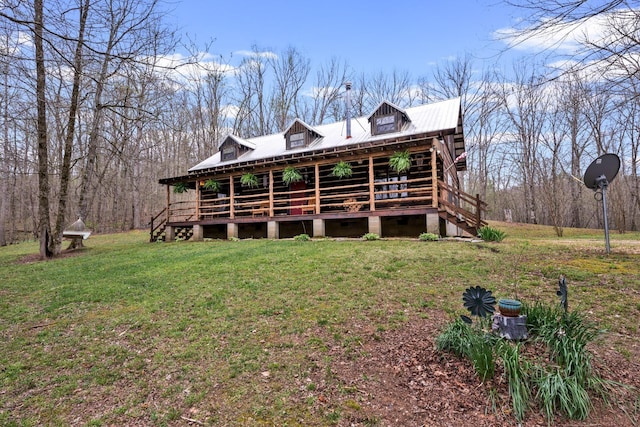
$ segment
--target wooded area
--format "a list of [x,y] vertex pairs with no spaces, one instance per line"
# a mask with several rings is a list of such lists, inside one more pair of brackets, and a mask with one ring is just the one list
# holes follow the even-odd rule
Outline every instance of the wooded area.
[[[312,126],[344,119],[343,82],[353,81],[351,116],[367,115],[384,99],[404,108],[461,95],[463,102],[468,171],[462,175],[464,190],[489,202],[488,218],[553,225],[560,236],[564,227],[602,227],[602,209],[580,179],[591,161],[604,152],[616,153],[623,160],[619,175],[608,189],[610,226],[621,232],[640,228],[640,181],[638,177],[640,118],[637,48],[639,12],[631,8],[614,14],[606,9],[590,12],[609,21],[606,47],[593,40],[584,40],[583,49],[561,71],[551,70],[531,59],[513,64],[512,69],[477,71],[481,65],[468,56],[438,65],[430,75],[415,77],[399,70],[388,74],[351,69],[347,61],[339,58],[307,58],[293,46],[275,54],[254,46],[253,54],[233,66],[222,56],[213,62],[200,52],[215,51],[215,44],[202,48],[182,43],[177,33],[163,25],[165,11],[157,0],[99,2],[79,1],[4,1],[0,14],[0,119],[2,146],[0,168],[0,245],[40,237],[42,256],[59,252],[63,227],[81,217],[94,233],[144,228],[165,203],[164,187],[157,183],[160,178],[184,174],[189,167],[213,154],[223,136],[230,132],[244,138],[282,131],[297,117]],[[181,56],[177,51],[194,53]]]

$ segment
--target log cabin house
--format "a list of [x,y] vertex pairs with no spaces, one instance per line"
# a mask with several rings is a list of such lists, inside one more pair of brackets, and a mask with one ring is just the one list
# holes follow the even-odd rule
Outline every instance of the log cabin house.
[[[229,134],[222,140],[215,154],[189,169],[185,175],[161,179],[160,184],[166,185],[166,207],[151,220],[151,240],[254,238],[289,238],[303,233],[313,237],[360,237],[367,233],[375,233],[382,237],[416,237],[424,231],[443,236],[476,235],[478,228],[485,224],[482,218],[485,205],[478,197],[463,193],[457,173],[467,169],[460,98],[439,102],[403,109],[389,102],[381,102],[370,115],[313,127],[296,118],[284,132],[246,139]],[[401,165],[403,159],[409,169],[393,168]],[[184,193],[176,195],[175,187]]]

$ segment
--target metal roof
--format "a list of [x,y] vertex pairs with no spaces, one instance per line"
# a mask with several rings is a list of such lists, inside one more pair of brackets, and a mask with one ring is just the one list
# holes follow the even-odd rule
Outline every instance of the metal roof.
[[398,138],[408,137],[415,134],[434,133],[440,132],[457,134],[456,149],[452,155],[457,156],[464,150],[462,128],[458,129],[461,112],[461,103],[460,98],[454,98],[449,100],[408,108],[401,110],[410,118],[410,122],[399,132],[376,135],[371,135],[370,128],[368,121],[369,116],[352,118],[351,129],[351,138],[346,138],[346,121],[342,121],[313,127],[307,126],[321,136],[308,146],[287,150],[286,145],[285,132],[245,139],[232,136],[233,139],[252,149],[233,160],[223,161],[219,152],[192,167],[187,171],[191,173],[223,166],[230,166],[236,163],[244,163],[288,155],[342,147],[387,139],[391,137]]

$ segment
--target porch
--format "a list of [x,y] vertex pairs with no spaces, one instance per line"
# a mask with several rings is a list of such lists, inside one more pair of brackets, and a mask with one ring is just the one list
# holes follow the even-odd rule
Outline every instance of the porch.
[[251,195],[243,195],[208,197],[205,191],[199,200],[174,202],[152,219],[150,240],[184,240],[243,238],[289,238],[302,233],[315,237],[359,237],[367,233],[375,233],[383,237],[415,237],[425,231],[440,235],[476,235],[479,227],[486,224],[482,219],[486,205],[478,197],[467,194],[441,181],[436,181],[435,190],[432,180],[427,178],[406,179],[373,183],[372,187],[353,184],[309,189],[303,188],[287,191],[256,191]]

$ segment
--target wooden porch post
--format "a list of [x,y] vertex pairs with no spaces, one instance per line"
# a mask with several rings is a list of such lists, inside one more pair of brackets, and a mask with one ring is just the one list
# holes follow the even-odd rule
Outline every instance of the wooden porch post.
[[438,206],[438,186],[437,163],[437,159],[438,149],[436,144],[433,144],[431,151],[431,158],[432,180],[432,207],[437,208]]
[[196,190],[195,188],[196,193],[196,197],[195,216],[197,221],[201,220],[200,219],[200,198],[201,200],[200,180],[196,180]]
[[369,189],[370,207],[370,211],[375,211],[375,184],[374,180],[375,176],[374,173],[374,166],[373,157],[371,154],[369,157]]
[[319,176],[320,178],[319,171],[319,165],[320,164],[316,163],[314,169],[315,178],[314,176],[315,188],[315,212],[316,214],[320,214],[320,187]]
[[273,217],[274,215],[274,196],[273,192],[274,186],[274,181],[273,170],[269,170],[269,217]]
[[170,186],[171,185],[167,184],[166,189],[166,221],[169,222],[170,218]]
[[229,186],[230,190],[229,201],[229,207],[230,217],[231,219],[235,218],[234,206],[235,202],[234,195],[235,192],[234,187],[234,180],[232,174],[229,178],[230,182]]

